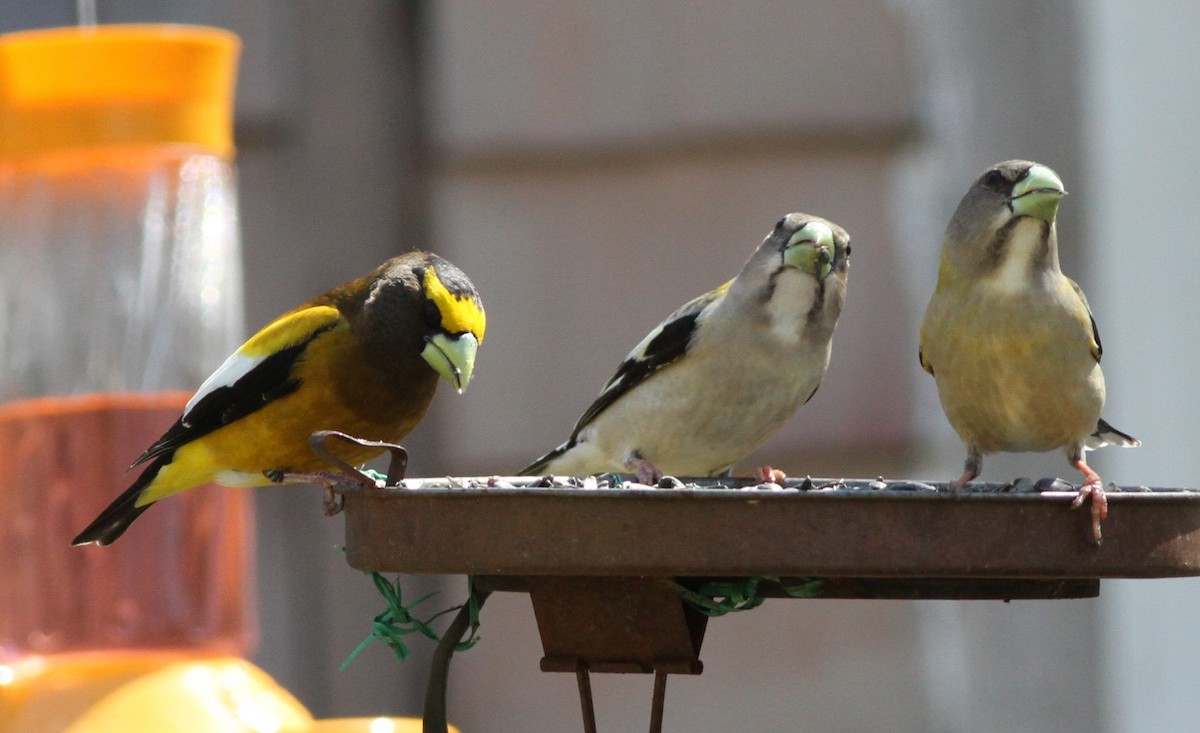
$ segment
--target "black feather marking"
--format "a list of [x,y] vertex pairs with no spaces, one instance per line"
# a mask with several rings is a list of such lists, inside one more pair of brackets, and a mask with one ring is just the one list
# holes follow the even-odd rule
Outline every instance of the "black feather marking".
[[169,457],[164,457],[157,460],[145,469],[134,483],[107,507],[83,530],[71,541],[73,546],[95,543],[102,546],[110,544],[120,537],[126,530],[150,505],[136,506],[136,501],[142,492],[158,474],[162,467],[170,461]]
[[520,471],[518,475],[541,475],[550,464],[576,446],[581,432],[606,409],[658,371],[673,363],[686,353],[695,334],[700,314],[726,292],[727,287],[722,287],[694,299],[683,305],[657,327],[658,333],[649,342],[641,354],[630,354],[619,366],[596,399],[577,421],[568,440]]
[[1089,318],[1093,340],[1096,344],[1096,348],[1093,355],[1097,362],[1100,362],[1103,352],[1103,348],[1097,324],[1086,297],[1081,287],[1076,283],[1068,278],[1068,281],[1083,304]]
[[685,354],[695,333],[700,313],[717,298],[716,294],[707,294],[687,303],[660,325],[660,330],[648,344],[640,355],[626,357],[597,398],[579,419],[568,442],[573,442],[582,430],[612,404],[660,370],[676,361]]
[[312,341],[337,325],[330,324],[312,332],[304,341],[271,354],[231,385],[216,388],[200,400],[139,457],[133,467],[157,457],[169,459],[178,448],[235,421],[253,413],[270,403],[295,391],[300,387],[300,380],[293,375],[295,367]]
[[802,404],[807,404],[815,395],[819,389],[820,385],[819,383],[810,393],[805,399]]
[[1132,436],[1122,431],[1115,428],[1101,417],[1098,421],[1096,430],[1094,431],[1093,436],[1103,439],[1106,433],[1114,435],[1131,444],[1137,444],[1141,442]]
[[576,441],[572,438],[556,448],[539,458],[529,465],[519,471],[516,475],[525,476],[536,476],[543,475],[550,464],[568,451],[576,445]]

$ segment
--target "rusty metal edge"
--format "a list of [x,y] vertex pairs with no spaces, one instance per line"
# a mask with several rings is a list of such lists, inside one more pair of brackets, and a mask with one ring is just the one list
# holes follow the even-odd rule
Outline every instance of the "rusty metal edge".
[[1200,492],[1166,490],[1110,492],[1110,512],[1103,545],[1097,547],[1088,540],[1086,512],[1069,510],[1070,492],[1034,493],[899,491],[857,489],[825,491],[710,489],[391,489],[351,489],[346,491],[347,560],[353,568],[393,572],[501,575],[604,575],[713,576],[766,575],[899,578],[1039,578],[1166,577],[1200,575]]

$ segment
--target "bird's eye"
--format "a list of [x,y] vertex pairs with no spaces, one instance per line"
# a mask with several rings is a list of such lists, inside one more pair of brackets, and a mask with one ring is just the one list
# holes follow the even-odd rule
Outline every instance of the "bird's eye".
[[432,329],[441,328],[441,314],[436,304],[432,301],[426,299],[423,309],[423,317],[428,327]]
[[987,172],[984,178],[984,184],[990,188],[997,188],[1003,184],[1005,180],[1003,174],[998,170],[994,169]]
[[845,247],[845,255],[847,258],[850,256],[851,252],[852,249],[851,244],[847,243]]

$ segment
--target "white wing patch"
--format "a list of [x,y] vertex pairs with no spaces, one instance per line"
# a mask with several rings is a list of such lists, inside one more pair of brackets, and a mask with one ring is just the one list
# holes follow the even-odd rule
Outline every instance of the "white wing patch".
[[[629,353],[625,358],[640,361],[645,359],[649,345],[663,332],[665,328],[682,316],[688,315],[692,312],[685,309],[680,309],[658,325],[643,338]],[[708,299],[696,315],[696,321],[698,325],[708,319],[722,300],[728,286],[728,282],[721,287],[701,297]]]
[[625,360],[643,361],[646,356],[646,351],[652,341],[659,336],[663,330],[664,323],[659,324],[651,331],[626,355]]
[[[211,374],[188,401],[180,421],[180,428],[194,428],[188,418],[205,399],[222,388],[231,387],[281,351],[294,347],[302,347],[323,332],[347,324],[336,307],[327,305],[304,306],[284,315],[269,324],[244,343]],[[173,429],[148,450],[147,456],[157,455],[181,435],[186,436],[186,430],[181,433]],[[219,415],[214,414],[204,417],[223,421]],[[215,413],[229,406],[214,405]],[[215,429],[217,424],[204,428],[204,432]],[[174,436],[171,440],[163,441],[169,436]],[[270,387],[281,387],[281,383]]]
[[185,407],[182,419],[186,424],[188,415],[197,403],[214,391],[222,387],[231,386],[251,371],[263,361],[265,357],[251,357],[239,351],[235,352],[203,382],[194,395],[190,398]]

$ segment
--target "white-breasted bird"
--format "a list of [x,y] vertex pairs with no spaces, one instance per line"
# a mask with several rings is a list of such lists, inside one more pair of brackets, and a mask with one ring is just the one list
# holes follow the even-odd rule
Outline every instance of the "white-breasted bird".
[[[654,329],[627,355],[598,397],[577,422],[568,440],[521,471],[525,475],[633,472],[644,484],[656,481],[665,473],[680,476],[720,475],[758,447],[814,395],[829,365],[832,336],[845,299],[850,241],[845,229],[823,218],[792,212],[780,220],[732,280],[682,306]],[[782,475],[772,469],[759,469],[763,478]]]

